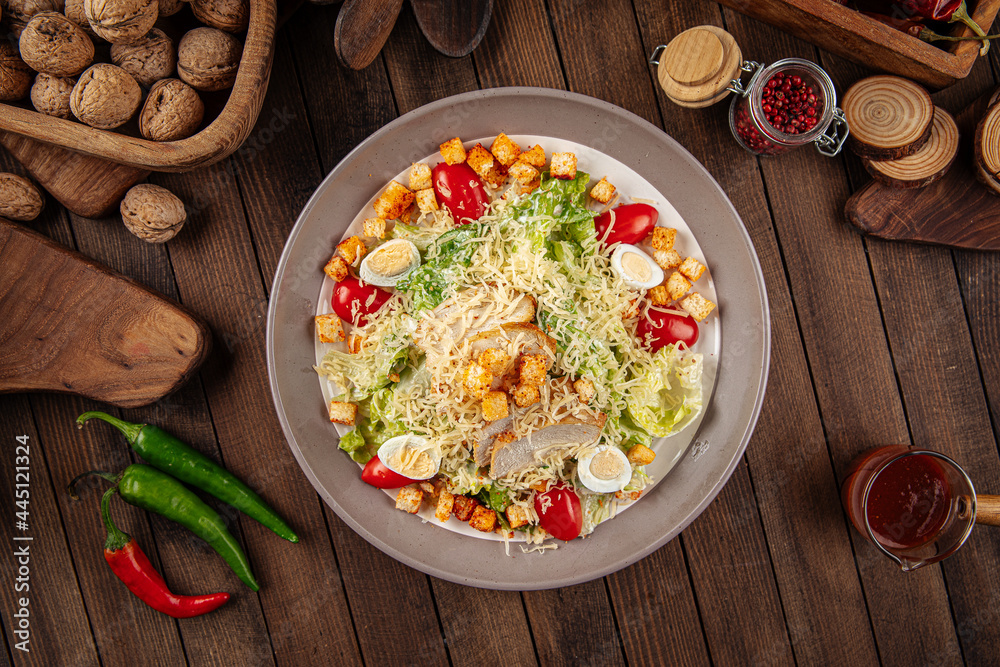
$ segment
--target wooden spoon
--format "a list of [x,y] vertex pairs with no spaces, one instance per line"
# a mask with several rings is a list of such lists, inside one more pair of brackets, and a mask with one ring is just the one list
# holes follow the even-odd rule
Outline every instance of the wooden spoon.
[[491,19],[493,0],[410,0],[419,26],[427,39],[436,50],[445,55],[452,57],[463,57],[472,52],[482,40]]
[[403,0],[346,0],[340,10],[335,29],[335,49],[339,59],[346,67],[356,70],[362,70],[371,63],[381,50],[393,28],[402,6]]

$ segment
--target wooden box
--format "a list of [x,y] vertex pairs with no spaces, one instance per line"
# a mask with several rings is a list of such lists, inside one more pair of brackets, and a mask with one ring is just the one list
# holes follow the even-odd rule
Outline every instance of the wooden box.
[[[723,4],[751,17],[764,21],[828,51],[863,65],[912,79],[935,89],[946,87],[967,76],[978,56],[980,42],[972,41],[951,43],[942,48],[903,33],[830,0],[718,0]],[[1000,7],[1000,0],[967,0],[972,18],[988,33]],[[953,35],[973,35],[966,26],[956,23]]]
[[[175,172],[192,170],[223,159],[235,151],[246,138],[254,125],[265,95],[273,57],[276,22],[276,0],[250,0],[250,23],[244,38],[243,54],[235,83],[218,114],[196,134],[186,139],[168,142],[154,142],[132,134],[95,129],[74,120],[65,120],[33,111],[29,102],[20,105],[0,104],[0,131],[10,132],[63,148],[144,170]],[[206,99],[206,120],[211,105]]]

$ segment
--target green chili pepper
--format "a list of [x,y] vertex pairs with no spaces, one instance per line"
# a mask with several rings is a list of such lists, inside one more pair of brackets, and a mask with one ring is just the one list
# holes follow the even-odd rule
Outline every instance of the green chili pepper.
[[127,422],[102,412],[85,412],[77,418],[77,423],[80,427],[91,418],[98,418],[115,426],[125,437],[135,451],[149,464],[227,503],[264,525],[281,537],[294,543],[299,541],[298,537],[277,513],[271,508],[253,491],[231,473],[184,442],[155,426]]
[[259,590],[246,556],[218,513],[202,501],[197,495],[171,476],[147,465],[141,464],[132,464],[116,477],[106,472],[92,471],[81,474],[70,483],[69,492],[74,499],[78,498],[75,488],[78,481],[87,475],[97,475],[115,484],[118,492],[122,499],[135,506],[161,515],[186,527],[215,549],[244,583],[255,591]]

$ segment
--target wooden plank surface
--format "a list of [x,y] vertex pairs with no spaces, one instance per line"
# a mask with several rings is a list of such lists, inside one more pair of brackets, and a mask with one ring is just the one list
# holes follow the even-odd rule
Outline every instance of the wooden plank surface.
[[[424,39],[407,3],[381,55],[361,72],[342,68],[332,47],[338,7],[304,6],[278,35],[271,85],[258,121],[243,149],[219,165],[193,173],[152,176],[187,201],[192,217],[182,234],[162,247],[132,238],[116,217],[92,220],[70,215],[53,199],[33,228],[188,306],[209,323],[216,345],[198,379],[149,407],[119,412],[127,420],[157,422],[235,472],[292,522],[302,542],[290,545],[254,522],[216,505],[245,549],[263,589],[254,594],[239,583],[214,551],[174,524],[116,501],[113,513],[178,593],[230,590],[234,599],[209,617],[176,621],[155,613],[129,594],[103,563],[97,502],[104,483],[87,482],[81,501],[70,501],[63,488],[76,473],[95,468],[117,470],[137,459],[117,433],[96,423],[79,432],[72,423],[77,413],[102,406],[70,395],[0,396],[1,533],[13,544],[13,437],[25,433],[32,444],[31,531],[40,555],[32,567],[33,653],[13,650],[10,561],[0,561],[0,614],[5,642],[0,665],[311,664],[685,664],[994,664],[1000,644],[1000,544],[989,529],[977,528],[961,553],[943,564],[903,575],[853,531],[840,508],[838,487],[849,459],[872,445],[901,442],[927,446],[958,458],[983,492],[1000,492],[1000,363],[993,351],[1000,342],[1000,256],[866,239],[844,224],[843,201],[868,180],[855,157],[827,159],[806,148],[779,158],[757,159],[739,148],[728,131],[728,101],[704,110],[681,109],[663,97],[645,60],[654,47],[687,28],[708,22],[732,31],[747,58],[768,63],[792,55],[822,62],[841,91],[867,71],[711,2],[664,6],[652,0],[497,0],[486,38],[472,55],[452,60],[436,52]],[[601,580],[564,589],[521,593],[479,590],[432,578],[394,561],[368,544],[323,505],[290,455],[271,404],[264,355],[264,316],[278,257],[300,209],[326,173],[364,138],[399,115],[436,99],[478,88],[531,85],[573,90],[617,104],[661,127],[694,154],[727,191],[754,241],[768,288],[773,334],[770,378],[761,418],[745,457],[718,498],[684,533],[649,557]],[[1000,55],[979,61],[969,78],[934,97],[953,112],[995,86]],[[0,168],[20,171],[3,153]]]

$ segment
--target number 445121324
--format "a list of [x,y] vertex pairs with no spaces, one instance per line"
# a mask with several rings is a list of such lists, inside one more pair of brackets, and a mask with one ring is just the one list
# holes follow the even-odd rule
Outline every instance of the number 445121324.
[[28,444],[29,436],[22,435],[15,438],[19,444],[15,451],[15,504],[20,511],[16,512],[17,526],[22,530],[27,530],[28,510],[30,491],[29,485],[30,449]]

